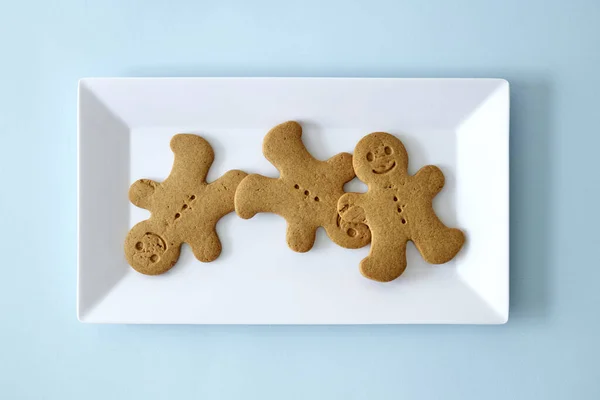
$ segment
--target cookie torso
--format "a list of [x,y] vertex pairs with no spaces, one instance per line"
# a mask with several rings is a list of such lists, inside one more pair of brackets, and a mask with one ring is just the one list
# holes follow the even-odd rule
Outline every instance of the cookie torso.
[[285,218],[288,223],[287,240],[289,247],[298,252],[309,251],[314,242],[316,229],[320,226],[324,227],[328,235],[335,243],[348,248],[361,248],[370,241],[370,233],[365,225],[345,222],[339,218],[337,211],[337,200],[344,194],[343,185],[354,178],[351,154],[341,153],[326,161],[316,160],[306,149],[301,140],[302,128],[295,122],[291,121],[274,127],[266,136],[263,145],[263,151],[266,157],[280,172],[280,178],[274,179],[254,174],[247,177],[240,185],[235,197],[236,211],[242,218],[250,218],[258,212],[273,212]]

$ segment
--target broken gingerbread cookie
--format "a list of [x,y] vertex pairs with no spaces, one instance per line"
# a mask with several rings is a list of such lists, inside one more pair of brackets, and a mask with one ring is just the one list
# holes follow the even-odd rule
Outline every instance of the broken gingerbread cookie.
[[221,253],[221,244],[216,231],[216,224],[220,218],[234,210],[234,197],[237,186],[247,174],[238,170],[231,170],[212,183],[206,183],[206,177],[214,159],[213,149],[205,139],[193,134],[177,134],[172,139],[170,145],[174,155],[174,162],[170,175],[161,183],[145,179],[137,180],[129,189],[129,199],[134,205],[151,211],[150,218],[135,225],[130,231],[125,240],[125,252],[128,263],[139,272],[148,275],[156,275],[168,271],[178,260],[182,243],[188,243],[197,259],[204,262],[214,261]]
[[287,244],[293,251],[305,252],[313,248],[317,227],[323,227],[331,240],[344,248],[361,248],[370,242],[370,233],[368,227],[361,223],[348,222],[341,219],[337,211],[338,200],[344,193],[343,185],[356,177],[352,165],[352,155],[348,153],[340,153],[325,161],[316,160],[305,147],[302,141],[302,128],[296,121],[289,121],[276,126],[268,132],[263,142],[263,154],[280,172],[280,178],[270,178],[256,174],[248,175],[238,187],[235,197],[235,208],[238,215],[246,220],[261,212],[276,213],[287,220]]
[[461,249],[465,240],[463,232],[457,229],[446,227],[437,216],[432,205],[432,200],[443,187],[445,179],[440,169],[431,165],[423,167],[413,177],[408,174],[408,155],[402,142],[393,135],[382,132],[376,132],[368,135],[359,141],[354,152],[353,164],[357,177],[368,185],[368,190],[365,194],[355,193],[348,193],[339,198],[338,211],[343,220],[354,223],[363,223],[369,227],[372,235],[370,254],[360,262],[360,271],[365,277],[382,282],[392,281],[401,275],[406,267],[406,245],[409,240],[413,242],[425,260],[430,263],[439,264],[450,261]]

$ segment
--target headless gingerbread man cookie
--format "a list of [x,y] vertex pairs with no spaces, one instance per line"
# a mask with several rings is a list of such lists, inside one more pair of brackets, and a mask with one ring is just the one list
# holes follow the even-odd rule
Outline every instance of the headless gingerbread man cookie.
[[245,219],[253,217],[256,213],[263,212],[275,213],[285,218],[287,222],[287,244],[293,251],[305,252],[311,249],[314,243],[316,231],[319,226],[324,227],[328,236],[337,244],[346,248],[361,248],[370,242],[370,232],[366,225],[342,221],[337,212],[337,201],[344,194],[343,185],[355,177],[352,165],[352,156],[347,153],[340,153],[325,161],[316,160],[306,149],[301,139],[302,129],[298,123],[290,121],[275,127],[268,132],[263,143],[263,154],[280,171],[280,177],[275,179],[253,174],[244,179],[238,188],[235,197],[235,208],[238,215]]
[[412,240],[426,262],[437,264],[445,263],[453,258],[461,248],[465,240],[464,234],[459,230],[446,227],[437,217],[432,206],[432,200],[444,185],[444,175],[437,167],[429,165],[422,168],[413,176],[408,175],[408,155],[401,141],[388,133],[378,132],[369,135],[360,140],[355,149],[353,163],[358,178],[368,184],[369,190],[365,194],[353,193],[346,194],[339,199],[338,210],[343,219],[350,222],[363,223],[369,226],[372,236],[370,255],[362,260],[360,266],[361,273],[368,278],[383,282],[392,281],[401,275],[406,267],[406,242]]
[[206,183],[206,177],[214,159],[214,152],[209,143],[199,136],[188,134],[178,134],[173,137],[170,144],[174,155],[174,163],[169,177],[161,183],[144,179],[136,181],[129,190],[129,199],[134,205],[151,211],[152,215],[149,219],[139,223],[131,229],[125,241],[125,254],[130,265],[139,272],[150,275],[156,275],[168,271],[178,260],[182,243],[189,243],[198,261],[209,262],[215,260],[221,252],[221,244],[215,229],[217,221],[226,214],[234,211],[234,196],[237,186],[247,174],[238,170],[232,170],[210,184]]

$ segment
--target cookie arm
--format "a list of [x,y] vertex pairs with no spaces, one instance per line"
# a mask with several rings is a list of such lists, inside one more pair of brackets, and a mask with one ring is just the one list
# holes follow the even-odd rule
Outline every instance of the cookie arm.
[[352,164],[352,155],[348,153],[340,153],[328,159],[326,162],[328,164],[335,175],[339,180],[345,183],[350,181],[356,176]]
[[286,209],[286,204],[289,203],[289,196],[286,196],[287,191],[279,179],[270,178],[256,174],[251,174],[244,178],[237,188],[235,195],[235,211],[241,218],[246,219],[252,218],[256,213],[265,212],[271,212],[282,215],[281,211]]
[[128,195],[129,199],[132,203],[138,207],[146,209],[150,209],[151,205],[151,198],[154,193],[157,189],[158,183],[151,180],[145,179],[140,179],[132,184],[129,190]]
[[431,165],[427,165],[419,170],[414,177],[419,183],[419,185],[425,189],[426,193],[430,194],[432,197],[439,193],[443,187],[445,183],[445,178],[442,171],[438,167]]
[[362,198],[363,194],[357,193],[345,193],[338,201],[338,212],[344,221],[355,223],[365,223],[367,220],[366,210],[362,207]]

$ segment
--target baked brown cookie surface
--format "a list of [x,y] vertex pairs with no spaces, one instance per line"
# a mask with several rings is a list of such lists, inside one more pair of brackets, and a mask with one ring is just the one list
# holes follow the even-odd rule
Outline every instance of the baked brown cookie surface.
[[125,252],[128,263],[139,272],[150,275],[156,275],[168,271],[178,260],[182,243],[189,243],[196,258],[201,261],[208,262],[215,260],[221,252],[221,244],[216,232],[216,223],[223,216],[234,211],[234,196],[237,186],[247,174],[238,170],[231,170],[212,183],[206,183],[206,177],[214,159],[213,149],[205,139],[191,134],[177,134],[172,139],[170,145],[174,155],[174,163],[170,174],[166,180],[161,183],[145,179],[138,180],[129,189],[129,199],[134,205],[151,211],[151,217],[135,225],[130,231],[125,240]]
[[253,217],[256,213],[265,212],[276,213],[287,220],[287,244],[293,251],[305,252],[311,249],[314,243],[317,228],[322,226],[332,241],[345,248],[361,248],[370,242],[370,232],[365,224],[343,221],[337,213],[337,201],[344,193],[343,185],[355,177],[352,165],[352,156],[348,153],[340,153],[325,161],[316,160],[307,150],[302,141],[302,128],[297,122],[289,121],[275,127],[268,132],[263,143],[263,154],[280,172],[280,178],[270,178],[255,174],[248,175],[240,184],[235,195],[235,208],[238,215],[245,219]]
[[370,255],[360,262],[361,273],[366,277],[377,281],[386,282],[394,280],[402,274],[406,267],[406,245],[409,240],[413,242],[425,260],[430,263],[437,264],[448,262],[457,254],[464,244],[465,236],[460,230],[446,227],[438,218],[432,206],[432,201],[435,196],[444,186],[445,178],[440,169],[431,165],[423,167],[413,177],[408,174],[408,155],[402,142],[394,136],[383,132],[376,132],[368,135],[359,141],[354,152],[353,165],[358,178],[367,184],[369,189],[365,194],[351,193],[343,195],[338,201],[338,211],[343,220],[354,223],[362,223],[368,225],[372,234]]

